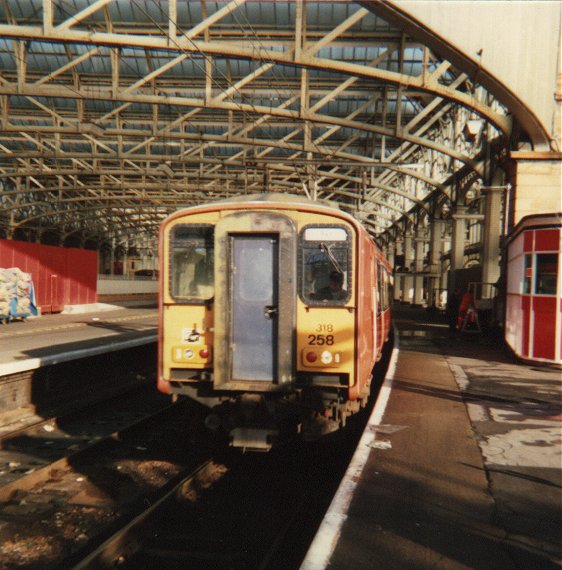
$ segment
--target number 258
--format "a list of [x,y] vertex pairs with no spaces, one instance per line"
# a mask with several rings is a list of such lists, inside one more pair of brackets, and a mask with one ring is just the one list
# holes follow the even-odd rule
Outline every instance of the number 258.
[[330,346],[334,344],[334,335],[308,335],[308,345],[315,345],[319,346],[326,345]]

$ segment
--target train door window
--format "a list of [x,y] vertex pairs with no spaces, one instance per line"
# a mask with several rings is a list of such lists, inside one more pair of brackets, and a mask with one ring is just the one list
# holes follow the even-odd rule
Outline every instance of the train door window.
[[382,266],[382,291],[381,296],[382,298],[383,310],[387,309],[389,305],[388,286],[388,274],[385,268]]
[[170,256],[169,279],[170,294],[176,301],[199,302],[211,299],[214,294],[214,233],[213,226],[207,225],[177,225],[172,229],[170,243]]
[[300,236],[301,246],[300,297],[306,304],[325,304],[343,305],[349,300],[351,293],[351,234],[345,226],[331,225],[327,226],[309,225],[303,229]]
[[556,295],[558,268],[558,253],[548,253],[546,254],[536,254],[536,266],[534,288],[534,293],[544,295]]
[[382,312],[384,303],[383,293],[384,289],[383,272],[381,265],[377,263],[376,265],[377,271],[377,290],[376,297],[377,313],[379,314]]
[[387,309],[390,307],[391,301],[390,279],[390,277],[387,270],[385,268],[384,273],[384,285],[385,307],[383,308]]
[[382,309],[384,310],[388,309],[390,305],[389,277],[387,270],[381,266],[381,277],[382,275],[381,283],[381,287]]

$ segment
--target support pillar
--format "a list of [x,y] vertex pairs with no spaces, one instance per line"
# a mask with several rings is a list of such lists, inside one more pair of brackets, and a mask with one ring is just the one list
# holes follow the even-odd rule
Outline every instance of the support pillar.
[[430,237],[429,266],[428,289],[428,307],[438,307],[440,304],[440,281],[442,268],[441,267],[441,260],[444,242],[443,237],[445,222],[439,217],[434,217],[432,221]]
[[116,258],[115,255],[115,247],[116,249],[115,243],[115,239],[113,238],[111,243],[110,256],[110,275],[114,275],[115,263]]
[[128,256],[129,242],[127,239],[124,244],[124,248],[123,261],[122,260],[123,266],[122,273],[124,276],[128,276]]
[[[410,272],[414,269],[414,258],[413,236],[411,232],[407,232],[404,239],[404,249],[405,269]],[[402,297],[401,302],[413,304],[414,282],[414,277],[411,273],[406,273],[404,276],[403,283]]]
[[414,280],[414,297],[413,301],[415,305],[420,306],[424,304],[424,276],[422,275],[424,263],[425,248],[426,240],[423,234],[426,230],[422,230],[419,236],[415,238],[415,262],[414,267],[415,271]]
[[15,227],[16,222],[15,217],[15,213],[13,209],[10,212],[10,217],[7,230],[6,232],[6,236],[8,240],[12,240],[14,236],[15,230],[16,225]]
[[451,278],[449,281],[449,289],[453,290],[455,286],[454,279],[454,271],[458,269],[462,269],[464,264],[464,258],[466,231],[467,207],[463,205],[457,205],[452,216],[451,256],[451,261],[450,272]]
[[485,283],[496,283],[500,276],[500,239],[502,231],[502,216],[501,205],[504,188],[500,186],[496,186],[485,189],[481,189],[487,193],[486,194],[485,216],[483,242],[482,273],[482,281]]
[[386,257],[391,267],[394,268],[395,264],[395,251],[396,247],[394,242],[389,242],[386,247]]
[[[397,274],[395,278],[394,287],[394,301],[401,302],[403,295],[403,288],[404,286],[402,277]],[[395,246],[395,251],[396,255],[402,255],[404,252],[404,241],[401,237],[396,239]]]
[[[451,249],[451,236],[452,224],[445,222],[443,229],[442,254],[441,262],[439,267],[440,279],[439,277],[440,289],[443,293],[448,291],[448,279],[450,264],[450,258],[448,261],[446,257]],[[443,302],[446,302],[446,296],[444,293],[441,298]]]

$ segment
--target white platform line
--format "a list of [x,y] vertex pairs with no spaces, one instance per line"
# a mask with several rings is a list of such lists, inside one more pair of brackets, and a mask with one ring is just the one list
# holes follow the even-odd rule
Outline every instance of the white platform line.
[[342,527],[347,517],[348,510],[362,472],[365,466],[372,448],[370,446],[376,438],[376,426],[381,424],[389,398],[395,373],[399,350],[398,345],[398,332],[395,328],[395,346],[392,353],[386,377],[368,422],[346,472],[330,505],[299,570],[324,570],[328,564],[339,539]]
[[78,359],[131,348],[157,341],[157,334],[151,334],[151,335],[133,339],[102,344],[94,347],[69,351],[57,354],[11,362],[3,363],[0,364],[0,376],[2,376],[37,369],[42,367]]

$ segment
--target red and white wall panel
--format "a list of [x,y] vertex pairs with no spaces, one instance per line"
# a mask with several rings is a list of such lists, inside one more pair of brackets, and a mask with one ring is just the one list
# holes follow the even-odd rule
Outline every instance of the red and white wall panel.
[[542,215],[525,217],[515,229],[508,243],[507,258],[507,288],[505,334],[506,341],[517,356],[529,361],[562,364],[562,281],[561,273],[562,261],[562,219],[560,215]]

